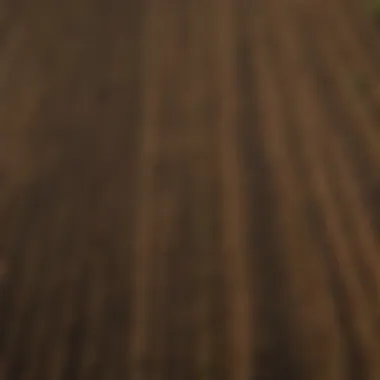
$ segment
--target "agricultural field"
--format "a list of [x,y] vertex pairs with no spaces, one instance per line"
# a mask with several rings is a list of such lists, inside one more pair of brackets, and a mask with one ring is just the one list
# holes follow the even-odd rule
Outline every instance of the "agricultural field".
[[375,2],[356,0],[64,0],[0,0],[0,380],[253,380],[380,380],[380,36]]

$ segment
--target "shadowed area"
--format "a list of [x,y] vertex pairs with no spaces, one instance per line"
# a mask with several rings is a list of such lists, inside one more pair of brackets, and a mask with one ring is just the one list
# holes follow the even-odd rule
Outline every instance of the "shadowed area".
[[283,380],[379,380],[380,374],[380,49],[377,22],[361,0],[124,0],[0,0],[0,380],[171,380]]

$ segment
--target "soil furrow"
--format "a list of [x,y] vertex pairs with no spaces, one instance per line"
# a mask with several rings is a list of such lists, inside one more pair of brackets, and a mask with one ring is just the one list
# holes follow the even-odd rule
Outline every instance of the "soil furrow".
[[[263,119],[261,131],[263,136],[266,155],[276,189],[274,202],[277,206],[279,220],[273,223],[274,232],[279,238],[275,248],[278,252],[278,275],[283,281],[282,289],[284,301],[282,301],[283,317],[288,323],[286,336],[287,340],[288,360],[292,362],[292,378],[300,378],[331,379],[346,378],[345,367],[345,352],[336,314],[334,302],[330,291],[324,263],[318,251],[320,247],[317,243],[305,210],[307,199],[304,192],[304,187],[296,175],[296,170],[288,141],[288,126],[282,117],[285,105],[281,98],[274,62],[275,56],[270,56],[268,47],[265,51],[264,36],[255,40],[256,46],[264,46],[257,50],[257,62],[261,99],[261,112]],[[324,316],[314,314],[313,310],[319,309],[320,304],[325,312]],[[319,344],[318,356],[311,348]],[[264,26],[257,28],[257,33],[264,33]]]
[[[378,278],[380,278],[380,273],[378,273],[378,260],[379,244],[373,228],[368,205],[364,196],[367,190],[360,179],[362,178],[353,170],[357,165],[356,163],[357,157],[351,154],[335,129],[325,129],[326,138],[330,159],[335,168],[335,172],[341,175],[334,178],[339,178],[340,185],[339,198],[341,198],[342,210],[346,224],[350,226],[350,235],[354,237],[358,267],[362,269],[362,282],[367,285],[367,292],[373,297],[372,304],[374,316],[377,317],[378,313]],[[330,110],[331,121],[336,123],[343,123],[336,111],[328,105],[332,99],[328,97],[328,89],[321,87],[319,92],[322,103],[324,103],[326,110]]]
[[173,32],[164,28],[169,21],[167,12],[168,2],[161,4],[154,1],[147,1],[146,6],[144,37],[145,48],[142,54],[143,65],[142,76],[142,95],[141,105],[143,112],[143,117],[141,121],[140,149],[138,189],[139,197],[137,201],[139,205],[136,222],[135,255],[133,287],[132,312],[128,358],[129,377],[136,380],[145,378],[150,367],[149,358],[149,333],[148,328],[150,308],[149,304],[151,287],[154,285],[151,280],[152,270],[151,262],[153,257],[152,220],[156,200],[154,192],[157,169],[156,165],[159,152],[159,126],[157,122],[160,118],[161,101],[160,96],[162,89],[164,70],[166,66],[164,61],[170,52],[167,45],[168,33]]
[[352,85],[363,99],[367,105],[368,113],[379,121],[380,92],[379,77],[376,66],[368,51],[354,32],[352,25],[342,11],[342,7],[334,1],[329,3],[329,10],[320,11],[320,16],[319,23],[324,24],[331,38],[336,41],[334,45],[337,51],[344,60],[345,64],[351,73],[351,81]]
[[[195,341],[194,332],[194,322],[191,318],[195,297],[193,269],[195,259],[194,250],[194,221],[192,217],[192,210],[195,206],[193,197],[194,185],[191,175],[191,165],[195,156],[194,136],[197,132],[196,126],[191,125],[189,118],[192,92],[189,67],[190,18],[187,12],[188,3],[184,2],[176,8],[175,23],[175,43],[177,55],[172,72],[172,86],[168,87],[169,102],[165,105],[167,122],[163,122],[168,128],[163,135],[166,140],[162,144],[167,152],[165,156],[172,165],[169,182],[175,184],[173,193],[179,198],[178,211],[174,227],[170,234],[173,240],[169,252],[169,276],[167,285],[166,330],[166,364],[163,378],[177,378],[190,379],[195,377],[194,368],[195,358],[193,354]],[[173,150],[173,145],[178,148]]]
[[212,314],[215,308],[215,302],[213,298],[215,276],[216,256],[217,250],[215,243],[217,237],[216,212],[217,200],[212,190],[216,190],[216,150],[213,145],[214,130],[206,118],[210,108],[210,91],[208,77],[210,61],[208,46],[210,41],[208,21],[209,14],[203,0],[188,2],[188,54],[187,65],[188,75],[187,84],[189,93],[188,108],[185,115],[188,123],[188,134],[191,134],[189,153],[187,160],[189,167],[189,176],[192,186],[190,217],[192,221],[193,245],[191,274],[194,297],[189,314],[189,318],[193,318],[194,345],[191,349],[194,360],[192,378],[203,380],[215,377],[215,365],[216,357],[213,348],[213,337],[215,330],[212,324]]
[[[336,207],[331,189],[332,184],[326,176],[326,162],[323,162],[325,146],[321,132],[322,127],[327,124],[326,116],[321,112],[321,108],[313,95],[313,89],[304,58],[297,45],[297,40],[295,36],[295,30],[290,27],[291,23],[286,24],[286,14],[290,11],[285,6],[272,9],[273,25],[281,25],[284,31],[281,40],[283,63],[289,73],[293,72],[298,79],[294,92],[294,102],[297,106],[300,129],[303,139],[305,154],[310,164],[310,179],[316,199],[321,207],[330,236],[332,251],[328,260],[336,263],[336,275],[342,280],[341,284],[345,289],[346,300],[339,303],[339,307],[348,308],[354,335],[355,343],[350,349],[357,353],[355,364],[367,378],[375,378],[378,371],[376,356],[376,340],[374,336],[374,327],[368,305],[365,301],[365,292],[359,280],[357,271],[353,262],[352,251],[349,247],[349,241],[342,227],[340,211]],[[364,358],[363,352],[373,352]],[[303,70],[293,64],[298,63]]]
[[218,1],[218,6],[213,2],[215,9],[212,20],[215,57],[218,64],[215,63],[217,86],[216,92],[218,95],[216,121],[219,127],[219,134],[217,142],[219,149],[220,175],[220,183],[222,206],[222,260],[224,261],[225,279],[226,315],[227,349],[229,360],[226,370],[226,377],[232,377],[237,380],[247,379],[250,375],[251,343],[251,305],[247,267],[248,262],[246,218],[244,196],[242,192],[242,178],[238,158],[237,134],[236,130],[237,112],[236,61],[235,40],[236,4],[230,0]]
[[[349,109],[346,102],[341,99],[333,82],[334,70],[332,65],[326,66],[325,62],[322,57],[315,35],[313,35],[309,26],[313,23],[301,12],[298,17],[299,23],[299,32],[304,36],[303,43],[310,59],[310,64],[314,69],[316,81],[316,90],[327,111],[329,112],[334,128],[330,131],[338,136],[344,143],[348,155],[354,158],[351,163],[360,191],[363,200],[367,207],[367,211],[371,216],[371,226],[376,232],[380,231],[380,221],[378,217],[379,204],[377,195],[379,187],[379,182],[377,178],[377,174],[373,171],[370,165],[370,157],[364,146],[358,139],[359,130],[358,125],[359,121],[353,118],[347,110]],[[334,71],[338,74],[338,70]]]
[[[323,28],[316,34],[317,27],[315,25],[315,21],[309,13],[301,12],[298,17],[302,20],[303,25],[309,25],[308,43],[313,45],[316,50],[315,57],[319,63],[319,68],[322,72],[324,83],[329,86],[329,90],[334,94],[334,105],[342,108],[342,112],[346,117],[350,123],[350,128],[346,128],[340,124],[335,125],[335,128],[340,129],[342,137],[347,140],[353,153],[359,157],[363,157],[365,161],[365,173],[368,181],[375,185],[379,179],[377,166],[380,161],[379,151],[378,147],[379,135],[377,125],[375,121],[368,113],[362,99],[351,85],[351,76],[347,69],[344,60],[340,59],[327,33],[326,35]],[[313,28],[309,27],[313,24]]]

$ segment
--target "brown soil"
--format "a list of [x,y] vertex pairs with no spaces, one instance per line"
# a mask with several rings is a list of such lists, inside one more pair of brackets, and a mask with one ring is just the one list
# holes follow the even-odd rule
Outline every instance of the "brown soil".
[[361,0],[300,1],[198,0],[84,0],[50,1],[2,0],[0,4],[0,380],[146,379],[257,380],[378,380],[380,376],[380,50],[377,24]]

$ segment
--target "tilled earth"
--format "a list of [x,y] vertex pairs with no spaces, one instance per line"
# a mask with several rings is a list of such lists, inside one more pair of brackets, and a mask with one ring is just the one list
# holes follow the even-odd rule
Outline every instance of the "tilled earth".
[[161,380],[251,380],[380,380],[380,33],[363,0],[34,0],[0,0],[0,380]]

